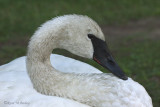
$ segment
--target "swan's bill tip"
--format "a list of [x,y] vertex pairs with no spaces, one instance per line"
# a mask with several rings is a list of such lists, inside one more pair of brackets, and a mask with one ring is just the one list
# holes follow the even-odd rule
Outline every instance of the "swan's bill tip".
[[128,80],[128,77],[127,76],[123,76],[122,78],[121,76],[121,79],[126,80]]

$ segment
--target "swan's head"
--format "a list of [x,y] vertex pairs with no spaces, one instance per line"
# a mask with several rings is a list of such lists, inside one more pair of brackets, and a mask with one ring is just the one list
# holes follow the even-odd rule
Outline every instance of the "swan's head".
[[[48,29],[50,25],[54,24],[54,27],[50,27],[51,30],[50,30],[52,34],[59,35],[57,36],[52,36],[56,41],[53,42],[58,42],[56,44],[58,48],[62,48],[67,50],[74,54],[87,58],[93,59],[94,60],[104,67],[108,69],[115,75],[122,79],[126,80],[127,78],[123,72],[113,58],[110,53],[106,43],[104,35],[101,30],[97,23],[90,18],[86,16],[78,15],[64,15],[66,16],[57,17],[43,25],[47,27],[43,27]],[[57,31],[53,30],[55,27],[56,26]]]

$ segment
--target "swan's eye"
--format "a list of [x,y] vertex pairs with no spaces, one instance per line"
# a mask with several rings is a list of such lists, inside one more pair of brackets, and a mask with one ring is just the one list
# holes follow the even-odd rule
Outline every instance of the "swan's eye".
[[88,38],[93,39],[94,37],[94,35],[92,34],[88,34]]

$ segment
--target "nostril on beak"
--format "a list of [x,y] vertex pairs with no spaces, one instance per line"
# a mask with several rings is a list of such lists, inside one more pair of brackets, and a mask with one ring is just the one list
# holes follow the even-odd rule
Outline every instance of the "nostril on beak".
[[111,60],[109,58],[108,62],[113,65],[116,64]]
[[107,57],[107,59],[108,63],[114,65],[115,63],[111,57]]

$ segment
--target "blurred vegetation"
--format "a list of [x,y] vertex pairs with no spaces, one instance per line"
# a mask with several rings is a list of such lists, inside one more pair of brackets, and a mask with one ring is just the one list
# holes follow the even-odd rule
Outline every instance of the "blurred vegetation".
[[[10,61],[18,57],[26,55],[27,42],[28,43],[30,37],[37,28],[39,26],[46,21],[56,16],[67,14],[80,14],[87,15],[92,18],[96,21],[102,26],[119,26],[127,24],[130,21],[142,20],[150,17],[154,17],[159,18],[160,16],[160,0],[99,0],[101,1],[95,0],[44,0],[0,0],[0,64],[8,63]],[[143,34],[132,35],[132,36],[128,35],[123,37],[123,39],[113,39],[109,46],[113,54],[120,65],[129,76],[143,85],[151,96],[153,100],[154,107],[159,107],[160,103],[160,56],[159,58],[160,52],[160,39],[152,39],[145,38]],[[78,59],[93,65],[106,73],[106,70],[101,67],[93,61],[81,58],[70,54],[70,53],[63,50],[55,50],[54,53],[64,54],[71,57]],[[136,39],[141,37],[144,39],[140,41]]]

